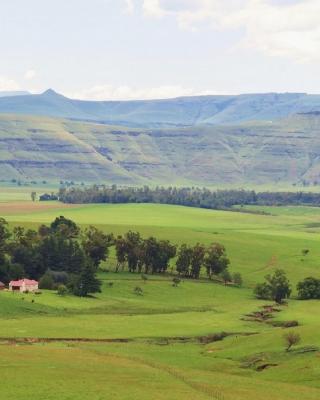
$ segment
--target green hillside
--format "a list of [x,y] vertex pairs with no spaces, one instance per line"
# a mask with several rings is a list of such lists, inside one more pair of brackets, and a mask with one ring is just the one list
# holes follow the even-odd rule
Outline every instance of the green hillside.
[[[320,393],[318,300],[302,301],[296,298],[295,283],[309,275],[320,277],[318,239],[320,215],[318,207],[268,207],[269,215],[257,215],[162,205],[90,205],[68,207],[64,204],[23,201],[19,193],[7,192],[7,202],[0,203],[0,214],[8,220],[11,227],[18,225],[34,228],[62,214],[73,219],[82,227],[93,224],[106,232],[122,233],[129,229],[135,229],[144,234],[169,239],[176,243],[207,243],[218,241],[225,245],[231,261],[231,270],[241,272],[244,279],[243,287],[238,288],[207,280],[184,279],[178,287],[173,287],[171,275],[149,275],[147,282],[143,282],[140,275],[126,272],[113,273],[115,262],[113,252],[103,267],[110,272],[99,272],[103,290],[93,297],[81,298],[70,295],[58,296],[56,291],[42,290],[41,295],[0,292],[0,349],[3,397],[21,400],[30,395],[35,400],[105,399],[130,400],[168,399],[267,400],[318,400]],[[272,305],[270,301],[259,300],[254,297],[252,289],[254,283],[262,281],[264,276],[280,267],[285,269],[292,284],[293,296],[284,305]],[[287,352],[283,336],[289,332],[299,333],[302,341]],[[275,308],[265,321],[257,316],[266,306]],[[137,296],[133,290],[138,285],[143,288],[143,296]],[[282,327],[289,321],[296,321],[298,326],[291,328]],[[302,248],[309,248],[309,254],[302,258]]]
[[160,129],[130,128],[41,117],[14,115],[0,115],[0,179],[7,181],[11,179],[34,180],[46,179],[50,181],[69,180],[94,182],[144,184],[189,184],[214,185],[223,183],[225,185],[280,185],[308,183],[312,184],[320,182],[320,164],[318,155],[320,151],[320,141],[319,137],[320,115],[316,113],[297,114],[287,118],[268,122],[249,122],[238,125],[226,126],[207,126],[203,125],[181,128],[164,128]]

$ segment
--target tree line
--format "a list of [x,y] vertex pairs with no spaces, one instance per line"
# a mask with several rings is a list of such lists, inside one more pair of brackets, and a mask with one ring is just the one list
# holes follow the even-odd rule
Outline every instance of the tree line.
[[[258,192],[246,190],[219,190],[213,191],[206,188],[188,187],[183,188],[171,187],[160,187],[150,188],[149,186],[137,187],[119,187],[116,185],[109,186],[101,185],[95,185],[91,187],[82,187],[60,188],[58,195],[59,200],[65,203],[148,203],[180,205],[210,209],[229,209],[234,206],[239,205],[259,205],[263,206],[276,205],[309,205],[318,206],[320,203],[320,193],[294,192]],[[50,195],[44,195],[39,200],[51,200]]]
[[[199,279],[202,269],[205,269],[207,277],[211,279],[215,276],[219,276],[225,279],[227,282],[233,280],[228,271],[228,267],[230,262],[226,254],[226,250],[224,246],[218,243],[213,243],[207,247],[199,243],[193,246],[185,244],[177,246],[166,240],[159,240],[153,237],[146,238],[142,238],[139,232],[134,232],[130,231],[122,236],[115,237],[114,242],[117,262],[116,271],[127,268],[129,272],[146,273],[166,273],[171,263],[172,267],[172,271],[185,278]],[[170,261],[175,258],[174,266]],[[235,280],[239,283],[239,277]]]
[[199,243],[192,246],[184,244],[177,246],[168,240],[161,240],[154,237],[142,238],[139,232],[129,231],[123,235],[115,236],[111,233],[107,234],[92,226],[83,230],[78,227],[75,222],[60,215],[48,226],[43,224],[36,230],[16,226],[10,231],[6,220],[0,217],[0,281],[7,283],[11,280],[26,278],[40,280],[40,286],[47,289],[56,288],[60,285],[65,285],[74,295],[85,296],[91,293],[99,292],[101,284],[96,275],[102,262],[108,259],[110,248],[114,247],[117,261],[116,271],[127,269],[130,273],[149,274],[162,274],[167,272],[170,266],[170,272],[181,277],[198,279],[203,268],[210,279],[217,275],[227,283],[233,281],[240,286],[242,282],[240,274],[229,275],[228,267],[230,263],[223,245],[214,243],[207,247]]

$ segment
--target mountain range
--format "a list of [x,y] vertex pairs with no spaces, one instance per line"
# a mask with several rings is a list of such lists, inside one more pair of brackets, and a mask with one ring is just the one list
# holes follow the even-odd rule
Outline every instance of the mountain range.
[[268,121],[288,116],[293,114],[320,110],[320,95],[311,95],[300,93],[282,93],[252,94],[233,96],[209,96],[187,97],[159,100],[121,101],[87,101],[70,99],[50,89],[41,94],[27,94],[18,96],[0,97],[0,113],[7,113],[65,118],[76,120],[94,121],[105,124],[144,128],[161,128],[188,127],[200,125],[216,125],[237,124],[253,120]]
[[161,100],[121,101],[86,101],[69,99],[50,89],[41,94],[11,93],[0,97],[0,180],[46,180],[51,181],[68,180],[88,182],[138,184],[240,185],[253,184],[320,184],[320,96],[295,93],[277,94],[273,93],[232,96],[211,96],[189,97]]
[[[205,123],[192,123],[189,115],[181,113],[175,116],[181,126],[171,126],[175,113],[167,114],[170,102],[176,108],[182,109],[185,100],[188,105],[208,102],[212,105],[217,99],[192,98],[150,102],[142,102],[141,109],[158,104],[163,105],[157,109],[157,123],[162,127],[130,127],[129,121],[133,114],[128,114],[122,125],[112,125],[96,121],[79,121],[69,107],[70,118],[28,115],[27,111],[38,115],[45,112],[44,98],[48,98],[47,109],[52,112],[55,98],[61,112],[60,96],[50,92],[43,95],[9,97],[0,99],[0,180],[46,180],[50,181],[71,180],[78,182],[117,183],[128,184],[228,185],[297,184],[305,183],[320,184],[320,112],[316,110],[316,98],[300,95],[283,95],[280,104],[287,104],[287,116],[271,119],[270,101],[268,105],[268,118],[258,120],[257,115],[267,115],[267,110],[255,108],[256,120],[221,124]],[[300,107],[306,112],[293,113],[292,108],[288,111],[289,97],[292,104],[313,103],[311,108]],[[272,113],[284,114],[285,106],[277,108],[273,104]],[[133,106],[136,102],[119,103],[118,109]],[[13,113],[3,113],[4,107],[16,105]],[[202,107],[201,118],[210,113]],[[237,119],[245,119],[244,114],[238,115]],[[215,118],[222,117],[223,110]],[[229,116],[237,117],[229,111]],[[114,118],[121,114],[114,113]],[[36,103],[41,104],[37,110]],[[172,117],[169,124],[168,115]]]

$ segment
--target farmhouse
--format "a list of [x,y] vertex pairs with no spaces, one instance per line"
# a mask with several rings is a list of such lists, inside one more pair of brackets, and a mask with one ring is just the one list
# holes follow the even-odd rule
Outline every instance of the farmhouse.
[[24,279],[20,279],[22,280],[14,281],[10,281],[9,286],[9,290],[13,291],[28,292],[33,292],[37,290],[38,290],[38,282],[34,280]]
[[5,288],[5,284],[4,283],[0,281],[0,290],[4,290]]

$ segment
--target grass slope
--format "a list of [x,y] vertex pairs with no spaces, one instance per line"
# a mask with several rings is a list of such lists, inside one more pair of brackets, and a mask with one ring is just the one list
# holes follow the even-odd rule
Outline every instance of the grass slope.
[[[320,212],[318,208],[290,207],[267,208],[272,215],[257,215],[215,211],[163,205],[95,205],[64,208],[58,203],[43,204],[20,201],[10,208],[7,203],[0,203],[0,214],[10,220],[10,225],[19,224],[32,228],[61,214],[73,219],[83,226],[94,224],[105,230],[120,233],[130,229],[138,229],[142,234],[168,238],[177,243],[186,242],[190,243],[219,241],[226,245],[232,264],[232,270],[241,272],[245,279],[244,287],[240,289],[205,281],[183,281],[178,288],[174,288],[170,277],[151,276],[145,284],[140,276],[127,273],[100,273],[104,290],[94,298],[59,297],[54,292],[44,291],[40,296],[0,292],[0,365],[3,382],[0,393],[3,397],[21,400],[28,396],[36,400],[45,398],[66,400],[137,399],[169,399],[270,400],[317,400],[320,395],[319,333],[318,301],[299,301],[293,298],[274,315],[270,322],[297,320],[300,326],[290,329],[300,333],[303,341],[290,352],[286,352],[282,336],[286,329],[248,318],[248,314],[259,310],[266,303],[253,298],[251,286],[277,267],[284,267],[293,283],[307,275],[320,276],[318,265],[319,254],[318,239]],[[229,335],[222,340],[202,344],[198,338],[223,332]],[[310,248],[310,254],[301,261],[301,248]],[[137,285],[143,288],[143,296],[134,295],[133,289]],[[112,269],[115,260],[112,255],[106,266]],[[13,338],[31,338],[26,340],[16,342]]]
[[[93,224],[106,231],[120,234],[132,229],[140,231],[143,236],[155,235],[160,238],[166,238],[177,244],[186,243],[193,244],[200,242],[207,244],[214,242],[221,242],[226,246],[228,254],[231,260],[231,270],[241,272],[247,286],[262,279],[268,273],[279,267],[285,269],[294,284],[304,277],[309,275],[320,276],[318,235],[320,228],[320,209],[309,207],[277,207],[272,209],[266,208],[273,215],[261,215],[211,210],[165,205],[141,204],[109,205],[87,205],[68,207],[59,203],[35,203],[27,202],[29,212],[20,204],[21,213],[12,205],[13,210],[0,203],[0,213],[4,216],[13,224],[25,224],[33,227],[41,223],[50,223],[58,214],[74,220],[84,226]],[[302,257],[301,252],[305,247],[311,251],[307,257]],[[112,254],[108,265],[113,266],[115,262]]]

